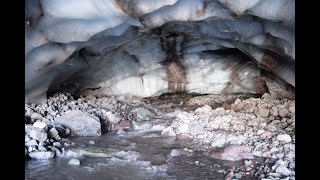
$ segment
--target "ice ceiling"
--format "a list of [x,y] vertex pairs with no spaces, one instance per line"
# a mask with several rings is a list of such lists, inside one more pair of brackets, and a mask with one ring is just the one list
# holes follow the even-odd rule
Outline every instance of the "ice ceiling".
[[160,95],[165,93],[182,92],[209,94],[225,94],[238,93],[261,94],[268,92],[274,96],[281,97],[294,98],[295,76],[295,0],[289,0],[67,0],[25,0],[25,100],[29,103],[45,103],[48,93],[59,91],[66,91],[72,93],[86,93],[110,95],[117,95],[130,94],[143,97]]

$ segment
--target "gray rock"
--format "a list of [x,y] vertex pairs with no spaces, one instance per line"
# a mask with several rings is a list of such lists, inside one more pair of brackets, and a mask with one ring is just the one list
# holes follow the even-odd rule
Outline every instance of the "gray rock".
[[55,156],[55,152],[53,151],[40,151],[38,152],[29,152],[29,154],[28,154],[31,158],[36,159],[49,159],[54,157]]
[[183,124],[177,128],[177,131],[181,133],[188,132],[189,128],[188,124]]
[[36,140],[34,139],[31,140],[24,144],[27,146],[37,146],[38,144]]
[[43,142],[47,140],[47,133],[45,131],[38,128],[32,128],[31,132],[30,132],[29,136],[34,139],[40,141],[38,142]]
[[243,102],[239,102],[235,107],[235,111],[238,111],[236,112],[243,110],[244,106],[245,108],[246,103],[242,101]]
[[53,145],[54,146],[58,148],[61,148],[62,146],[60,142],[54,142]]
[[264,93],[261,98],[264,99],[273,99],[273,97],[268,93]]
[[33,120],[40,120],[44,117],[40,114],[35,112],[31,114],[30,118]]
[[62,156],[62,153],[61,152],[57,147],[53,146],[51,148],[52,151],[55,151],[55,155],[59,157],[60,156]]
[[120,128],[117,132],[117,134],[125,134],[125,131],[121,129]]
[[80,165],[80,160],[78,159],[72,159],[68,161],[68,164],[73,165]]
[[48,127],[46,123],[42,122],[35,122],[34,124],[33,122],[33,127],[38,128],[42,130],[43,130],[47,131]]
[[40,151],[47,151],[47,150],[44,146],[40,145],[38,147],[39,152]]
[[172,126],[171,128],[170,126],[162,130],[161,135],[170,136],[176,136],[176,133],[173,131]]
[[170,156],[173,157],[180,156],[181,155],[181,151],[177,149],[172,149],[170,153]]
[[278,166],[275,171],[280,174],[285,176],[289,176],[291,173],[291,172],[287,167],[283,166]]
[[142,107],[140,107],[136,109],[137,117],[141,119],[145,119],[147,117],[151,117],[151,118],[155,116],[154,112],[153,114],[149,109]]
[[194,125],[189,127],[189,132],[190,130],[191,135],[196,135],[200,134],[204,132],[204,128],[200,125]]
[[270,176],[275,177],[280,177],[281,175],[277,173],[269,173],[266,175]]
[[120,115],[118,114],[107,114],[106,117],[107,117],[107,121],[110,123],[115,125],[119,123],[122,119]]
[[295,106],[291,106],[289,109],[289,110],[291,113],[295,113]]
[[217,159],[232,161],[238,161],[244,159],[254,159],[254,157],[249,147],[244,146],[232,145],[233,146],[228,146],[219,151],[213,152],[211,153],[210,157]]
[[268,117],[269,115],[269,110],[265,108],[260,108],[256,111],[255,110],[255,114],[258,116],[263,117]]
[[60,124],[66,127],[70,128],[72,136],[101,136],[101,125],[98,117],[87,114],[79,110],[72,110],[65,114],[60,117],[56,118],[55,121],[56,124]]
[[25,156],[27,156],[28,152],[27,148],[25,148]]
[[50,136],[48,137],[58,140],[62,139],[61,138],[59,135],[59,132],[55,129],[57,128],[51,128],[49,131],[48,135]]
[[287,134],[282,134],[277,136],[277,140],[280,141],[287,143],[291,141],[291,137]]
[[239,173],[235,173],[234,176],[234,178],[239,179],[243,176]]
[[289,113],[290,112],[286,109],[282,109],[279,111],[279,115],[284,118],[284,117],[288,117],[287,116]]

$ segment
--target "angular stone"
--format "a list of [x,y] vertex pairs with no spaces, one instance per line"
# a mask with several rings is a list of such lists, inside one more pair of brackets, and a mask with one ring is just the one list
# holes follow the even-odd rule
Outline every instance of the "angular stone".
[[67,113],[55,119],[55,124],[60,124],[70,129],[71,131],[71,135],[74,136],[101,136],[101,125],[98,117],[91,115],[85,113],[79,110],[72,110]]
[[279,111],[279,115],[284,118],[284,117],[288,117],[287,116],[289,113],[290,112],[286,109],[282,109]]
[[33,122],[33,127],[38,128],[42,130],[43,130],[47,131],[48,127],[46,123],[42,122],[35,122],[34,124]]
[[263,117],[268,117],[269,115],[269,110],[265,108],[260,108],[256,111],[255,110],[255,114],[258,116]]
[[232,145],[233,146],[228,146],[217,152],[212,152],[210,155],[210,157],[217,159],[232,161],[238,161],[244,159],[254,159],[254,157],[249,147],[244,146]]
[[55,155],[55,151],[40,151],[38,152],[31,152],[28,154],[31,158],[36,159],[49,159],[54,157]]
[[153,114],[149,109],[142,107],[138,107],[140,108],[136,109],[137,117],[141,119],[146,119],[144,118],[149,117],[151,118],[155,116],[154,112]]
[[120,115],[118,114],[108,114],[106,115],[107,117],[107,121],[110,123],[115,125],[119,123],[122,119]]
[[72,159],[68,161],[68,164],[73,165],[80,165],[80,160],[78,159]]
[[43,130],[36,128],[32,128],[31,132],[30,132],[29,136],[34,139],[40,141],[38,142],[43,142],[47,140],[47,133]]
[[291,137],[287,134],[282,134],[277,136],[277,140],[280,141],[287,143],[291,141]]
[[132,125],[131,125],[130,121],[122,120],[121,122],[116,125],[113,129],[114,130],[119,130],[120,129],[125,130],[132,129]]

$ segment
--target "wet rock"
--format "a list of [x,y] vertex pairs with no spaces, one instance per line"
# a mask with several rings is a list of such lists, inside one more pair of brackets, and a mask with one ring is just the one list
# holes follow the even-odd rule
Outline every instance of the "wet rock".
[[115,155],[115,156],[122,159],[129,160],[138,160],[136,159],[140,158],[140,154],[139,152],[131,151],[121,151],[119,152]]
[[117,132],[118,136],[120,134],[125,134],[125,131],[121,129],[120,128]]
[[155,154],[157,155],[153,155],[151,160],[151,164],[154,165],[161,165],[167,163],[167,159],[164,155],[160,154]]
[[31,152],[28,154],[31,158],[36,159],[49,159],[54,157],[55,156],[55,152],[53,151],[40,151],[36,152]]
[[277,136],[277,140],[280,141],[287,143],[291,141],[291,139],[290,135],[286,134],[282,134]]
[[88,149],[84,149],[82,153],[83,153],[83,156],[92,157],[112,157],[113,155],[114,154],[120,151],[119,149],[111,148],[86,148]]
[[25,158],[27,156],[28,152],[27,148],[25,148]]
[[173,157],[180,156],[181,155],[181,151],[177,149],[172,149],[170,153],[170,156]]
[[171,128],[170,126],[162,130],[161,135],[174,136],[176,136],[176,133],[173,131],[172,126]]
[[47,140],[47,133],[45,131],[38,128],[32,128],[31,132],[30,132],[29,136],[34,139],[40,141],[38,142],[43,142]]
[[134,122],[133,120],[132,124],[133,130],[147,130],[151,128],[152,126],[152,124],[148,122],[140,123]]
[[178,139],[185,139],[189,138],[190,134],[186,133],[179,133],[181,134],[177,134],[176,137]]
[[148,109],[143,107],[140,107],[136,109],[137,117],[141,119],[145,119],[147,117],[152,118],[156,115],[153,113]]
[[80,160],[78,159],[72,159],[68,161],[68,164],[73,165],[80,165]]
[[60,142],[54,142],[53,145],[54,146],[58,148],[61,148],[62,146]]
[[55,119],[55,124],[60,124],[66,127],[70,128],[72,136],[101,136],[101,125],[98,117],[87,114],[79,110],[71,110],[66,114],[62,115],[62,116]]
[[130,122],[128,121],[123,120],[121,121],[120,122],[120,123],[116,125],[113,129],[113,130],[117,130],[121,129],[124,130],[132,129],[132,126]]
[[95,143],[92,139],[91,141],[90,139],[89,144],[95,144]]
[[232,171],[230,172],[226,175],[226,176],[224,180],[232,180],[232,179],[234,176],[234,172]]
[[108,114],[106,115],[107,117],[107,121],[110,123],[115,125],[119,123],[122,119],[122,117],[118,114]]
[[33,127],[38,128],[42,130],[47,131],[48,127],[46,123],[42,122],[35,122],[34,124],[33,122]]
[[45,146],[39,145],[38,148],[39,151],[47,151],[47,148],[43,147]]
[[258,116],[263,117],[268,117],[269,115],[269,110],[265,108],[260,108],[256,111],[255,110],[255,114]]
[[234,176],[234,178],[239,179],[241,179],[242,175],[239,173],[235,173]]
[[220,152],[212,152],[210,155],[210,157],[217,159],[232,161],[238,161],[244,159],[254,159],[254,157],[249,147],[244,146],[232,145],[233,146],[228,146],[224,148],[223,148],[222,152],[220,149]]
[[50,138],[52,138],[56,140],[60,140],[61,138],[59,135],[58,131],[54,128],[52,128],[50,129],[48,134]]

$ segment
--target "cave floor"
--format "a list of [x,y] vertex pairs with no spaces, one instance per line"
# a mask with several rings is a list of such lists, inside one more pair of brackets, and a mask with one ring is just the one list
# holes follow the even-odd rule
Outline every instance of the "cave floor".
[[[242,95],[202,95],[178,93],[146,98],[139,98],[131,96],[109,97],[96,97],[91,95],[83,97],[73,98],[69,95],[59,94],[49,98],[47,106],[25,105],[34,112],[40,112],[55,104],[55,115],[63,115],[65,111],[77,109],[99,117],[102,123],[103,136],[93,137],[66,137],[59,140],[63,147],[62,153],[51,159],[41,160],[27,159],[25,163],[26,179],[156,179],[259,179],[263,178],[270,179],[295,179],[294,171],[295,165],[294,100],[282,99],[273,99],[268,93],[262,96]],[[115,123],[104,116],[105,111],[116,115],[120,119]],[[78,166],[73,166],[67,163],[73,158],[77,158],[82,163]],[[53,120],[45,116],[47,124],[54,123],[54,117]],[[27,115],[32,122],[31,116]]]

